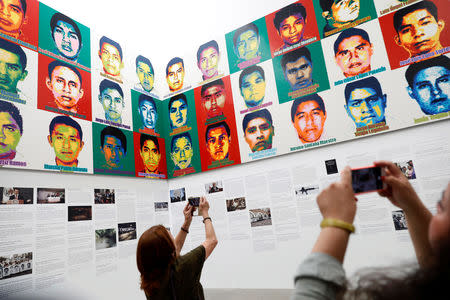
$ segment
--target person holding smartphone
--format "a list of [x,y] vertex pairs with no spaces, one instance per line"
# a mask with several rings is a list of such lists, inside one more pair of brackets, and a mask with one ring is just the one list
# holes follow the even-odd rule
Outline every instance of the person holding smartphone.
[[354,230],[353,222],[357,208],[355,195],[352,186],[351,168],[347,167],[342,171],[340,181],[332,184],[318,195],[317,202],[324,219],[321,224],[322,229],[310,255],[301,263],[295,276],[295,291],[291,299],[412,299],[429,299],[431,295],[441,295],[439,299],[449,299],[450,293],[448,286],[450,275],[450,182],[447,186],[440,201],[437,202],[437,213],[433,216],[423,203],[408,180],[398,167],[392,162],[380,161],[375,162],[375,166],[383,168],[386,174],[382,179],[387,186],[378,192],[382,197],[386,197],[395,205],[404,211],[410,234],[419,266],[413,265],[408,269],[403,265],[396,268],[380,268],[361,276],[351,285],[347,283],[344,270],[342,265],[350,235]]
[[141,276],[141,289],[144,290],[147,299],[157,300],[162,299],[194,299],[205,300],[202,286],[200,282],[201,273],[204,262],[211,254],[218,243],[211,219],[209,216],[209,204],[205,197],[201,197],[198,209],[205,225],[205,241],[200,245],[189,252],[180,256],[180,252],[184,244],[192,219],[192,212],[196,209],[188,203],[183,210],[185,221],[175,238],[164,226],[160,225],[153,226],[142,234],[137,245],[137,266]]

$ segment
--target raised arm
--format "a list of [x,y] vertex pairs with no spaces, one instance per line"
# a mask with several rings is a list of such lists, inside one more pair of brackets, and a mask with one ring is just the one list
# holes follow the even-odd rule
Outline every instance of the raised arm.
[[216,246],[218,242],[216,236],[213,226],[211,218],[209,216],[209,204],[207,200],[202,196],[200,201],[199,210],[199,214],[202,215],[203,219],[203,223],[205,224],[205,234],[206,238],[204,242],[202,244],[205,248],[206,254],[205,259],[207,259],[210,255]]
[[189,228],[192,221],[192,211],[196,208],[192,207],[188,202],[183,210],[184,217],[185,219],[183,224],[175,239],[175,243],[177,256],[179,256],[180,253],[185,241],[188,231],[189,233]]
[[386,172],[386,175],[383,180],[387,184],[387,188],[379,192],[380,196],[386,197],[395,205],[402,209],[404,211],[407,223],[409,233],[411,237],[419,264],[422,266],[427,266],[432,263],[434,258],[432,249],[429,242],[428,235],[428,230],[432,215],[422,202],[406,177],[396,165],[391,162],[385,161],[377,161],[374,165],[384,168]]

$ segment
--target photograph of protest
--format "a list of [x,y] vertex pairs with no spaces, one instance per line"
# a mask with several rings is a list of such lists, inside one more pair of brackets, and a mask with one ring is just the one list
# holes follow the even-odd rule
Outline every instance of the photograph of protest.
[[396,230],[406,230],[408,229],[405,216],[403,211],[402,210],[392,211],[392,218],[394,223],[395,229]]
[[397,162],[395,163],[397,166],[402,172],[409,180],[414,179],[416,179],[416,174],[412,160],[408,160],[408,161],[401,162]]
[[249,211],[251,223],[251,227],[263,226],[272,225],[271,213],[270,208],[261,208],[259,209],[250,209]]
[[113,189],[94,189],[94,198],[95,204],[114,204],[115,202],[115,190]]
[[155,211],[156,212],[168,211],[168,202],[156,202],[154,203]]
[[24,275],[31,274],[32,272],[32,252],[28,252],[20,254],[15,254],[8,256],[0,256],[0,280],[2,280]]
[[241,198],[237,198],[226,200],[227,213],[228,212],[230,212],[238,210],[242,210],[246,209],[246,204],[245,197],[239,197]]
[[170,199],[171,203],[179,202],[182,201],[186,201],[186,197],[185,188],[178,188],[180,189],[170,190]]

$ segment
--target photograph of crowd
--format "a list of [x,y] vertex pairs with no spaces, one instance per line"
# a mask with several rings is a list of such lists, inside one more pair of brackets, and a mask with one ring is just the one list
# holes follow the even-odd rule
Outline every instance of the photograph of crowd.
[[114,204],[115,202],[115,190],[113,189],[94,189],[94,198],[95,204]]

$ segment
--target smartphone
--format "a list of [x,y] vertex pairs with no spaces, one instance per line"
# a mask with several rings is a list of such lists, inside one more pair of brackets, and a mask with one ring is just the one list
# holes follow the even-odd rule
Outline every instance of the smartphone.
[[198,207],[200,202],[200,197],[189,197],[188,200],[190,205],[196,207]]
[[384,174],[384,170],[380,167],[370,166],[367,167],[352,169],[352,186],[355,194],[359,194],[381,190],[386,187],[381,179]]

